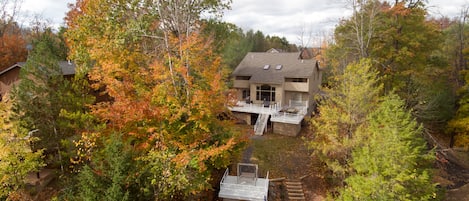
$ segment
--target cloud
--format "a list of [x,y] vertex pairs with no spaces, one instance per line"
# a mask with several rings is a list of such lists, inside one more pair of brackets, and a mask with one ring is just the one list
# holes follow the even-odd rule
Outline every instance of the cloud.
[[[283,0],[234,0],[232,4],[232,9],[225,12],[223,20],[235,24],[245,30],[259,30],[268,35],[274,35],[287,38],[292,43],[300,44],[299,38],[302,32],[308,36],[312,35],[312,42],[323,35],[332,33],[335,27],[341,19],[348,18],[351,14],[351,10],[347,8],[346,0],[291,0],[287,1]],[[454,17],[458,15],[463,5],[469,6],[468,0],[452,0],[450,5],[446,0],[433,0],[427,4],[430,14],[437,17],[444,16]]]
[[331,32],[340,19],[349,15],[344,3],[336,0],[317,0],[313,1],[307,0],[292,0],[288,1],[282,0],[260,0],[256,1],[242,0],[235,0],[232,5],[232,10],[226,11],[223,19],[228,22],[235,24],[246,30],[259,30],[268,35],[274,35],[287,38],[291,43],[302,43],[298,39],[305,31],[307,35],[313,34],[317,34],[325,32]]
[[[299,38],[302,32],[307,35],[320,35],[328,32],[332,33],[334,28],[340,19],[347,18],[351,15],[351,10],[347,8],[346,0],[247,0],[233,0],[232,9],[225,11],[223,19],[228,22],[235,24],[246,31],[252,29],[261,31],[267,35],[275,35],[281,37],[286,37],[290,42],[300,44]],[[50,19],[54,26],[57,27],[64,24],[63,19],[68,10],[67,3],[75,3],[75,0],[25,0],[22,7],[23,13],[27,13],[30,17],[36,14],[40,14],[46,19]],[[429,13],[436,17],[447,16],[451,18],[458,16],[463,6],[469,6],[469,0],[451,0],[449,4],[447,0],[430,0],[427,4]]]

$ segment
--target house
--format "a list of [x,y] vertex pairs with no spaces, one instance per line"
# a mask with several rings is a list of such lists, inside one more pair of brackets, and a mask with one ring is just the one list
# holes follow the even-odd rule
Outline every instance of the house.
[[[18,62],[12,66],[7,68],[2,71],[0,71],[0,100],[5,94],[9,92],[12,86],[18,84],[19,80],[20,69],[27,63],[25,62]],[[60,60],[59,65],[61,67],[62,71],[63,74],[66,79],[71,79],[75,74],[75,64],[71,62],[67,61],[61,61]]]
[[290,53],[274,51],[266,52],[252,52],[248,53],[232,73],[233,81],[233,87],[235,92],[236,104],[230,108],[233,114],[239,118],[254,126],[255,135],[262,135],[269,124],[272,128],[274,133],[292,136],[297,136],[301,129],[301,123],[305,116],[311,115],[315,105],[314,96],[318,93],[322,78],[322,73],[318,62],[312,58],[302,59],[303,52]]

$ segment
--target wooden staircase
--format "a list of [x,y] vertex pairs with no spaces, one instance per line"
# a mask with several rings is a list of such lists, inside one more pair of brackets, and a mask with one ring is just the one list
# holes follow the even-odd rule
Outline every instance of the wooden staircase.
[[266,129],[268,120],[270,115],[268,114],[260,114],[257,120],[255,125],[254,126],[254,131],[255,135],[263,135],[263,134]]
[[306,201],[301,180],[286,180],[285,179],[284,184],[286,187],[287,192],[288,196],[288,200],[295,201]]

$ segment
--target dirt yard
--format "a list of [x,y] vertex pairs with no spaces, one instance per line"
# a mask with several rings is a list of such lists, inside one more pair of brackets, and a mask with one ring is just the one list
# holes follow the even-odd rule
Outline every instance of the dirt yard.
[[300,136],[296,137],[292,137],[273,134],[270,131],[262,136],[249,135],[250,141],[241,158],[241,162],[258,164],[259,168],[259,176],[264,177],[269,170],[269,179],[274,180],[270,185],[269,192],[269,200],[286,200],[286,191],[282,181],[287,180],[302,180],[306,200],[312,200],[316,201],[323,200],[326,195],[326,190],[327,184],[322,177],[320,173],[320,164],[312,160],[311,153],[305,144],[303,137],[308,134],[307,129],[303,129]]

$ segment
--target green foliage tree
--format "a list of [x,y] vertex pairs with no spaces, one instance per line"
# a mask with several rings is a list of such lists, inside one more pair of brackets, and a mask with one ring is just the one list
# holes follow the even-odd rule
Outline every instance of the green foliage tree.
[[446,51],[442,50],[443,35],[439,28],[438,23],[426,19],[426,9],[423,1],[396,1],[392,6],[387,2],[382,2],[375,0],[369,1],[351,1],[353,13],[349,19],[342,21],[335,30],[335,43],[331,45],[326,54],[327,59],[333,68],[331,72],[340,73],[349,63],[362,58],[368,58],[372,59],[374,67],[379,70],[381,79],[386,93],[394,91],[405,100],[408,107],[412,109],[418,120],[427,124],[439,124],[433,128],[442,127],[450,118],[453,111],[454,101],[454,96],[451,89],[451,69],[444,55]]
[[104,138],[102,143],[104,148],[98,153],[93,154],[97,157],[96,162],[89,165],[85,165],[82,170],[78,175],[79,197],[82,200],[97,201],[106,200],[110,201],[119,200],[137,200],[129,198],[133,185],[131,180],[136,178],[134,177],[132,169],[137,167],[132,159],[132,148],[127,141],[123,139],[121,134],[116,133]]
[[[58,150],[59,163],[63,170],[63,160],[61,157],[61,150],[60,141],[74,134],[69,128],[61,126],[63,119],[60,115],[62,109],[70,107],[63,100],[70,95],[70,82],[63,77],[62,69],[59,65],[58,54],[59,56],[61,51],[57,45],[57,39],[50,30],[46,30],[33,44],[34,48],[30,54],[27,63],[21,68],[20,77],[21,81],[12,91],[13,101],[13,110],[15,113],[15,119],[20,122],[22,128],[30,131],[38,129],[33,135],[40,139],[32,144],[34,150],[46,149],[47,152],[53,153]],[[48,161],[52,163],[56,159]],[[48,155],[54,158],[55,155]]]
[[12,119],[11,104],[12,100],[6,99],[0,102],[0,185],[0,199],[5,200],[9,197],[17,197],[20,191],[25,185],[25,180],[27,175],[32,172],[37,171],[44,165],[41,155],[43,151],[32,152],[30,144],[36,139],[28,136],[28,131],[20,128],[18,121]]
[[427,149],[425,140],[422,134],[422,129],[412,117],[410,113],[406,111],[404,102],[395,94],[390,94],[380,103],[376,110],[370,113],[367,119],[367,123],[363,124],[356,132],[356,137],[359,141],[358,145],[353,151],[350,166],[353,170],[353,174],[344,181],[348,184],[340,191],[339,200],[434,200],[436,197],[436,189],[431,177],[431,165],[435,155]]
[[363,59],[359,62],[349,65],[342,74],[335,76],[331,84],[331,88],[324,89],[327,95],[325,99],[320,102],[319,106],[320,116],[311,119],[312,127],[315,134],[314,138],[309,142],[309,146],[313,150],[313,154],[319,158],[333,174],[334,178],[338,179],[339,183],[349,174],[349,160],[351,152],[356,146],[356,140],[355,133],[357,128],[364,123],[369,112],[375,108],[382,87],[379,83],[378,74],[377,70],[372,67],[370,60]]

